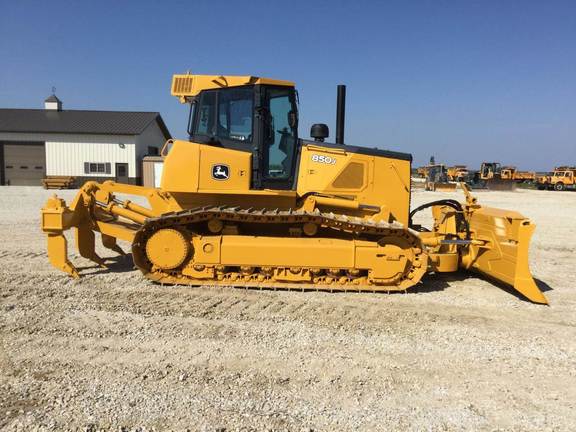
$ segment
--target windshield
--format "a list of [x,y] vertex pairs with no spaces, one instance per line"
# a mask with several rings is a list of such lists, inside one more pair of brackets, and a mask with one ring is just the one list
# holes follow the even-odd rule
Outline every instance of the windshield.
[[252,88],[239,88],[237,89],[227,89],[215,91],[206,91],[202,93],[196,108],[196,122],[194,130],[194,135],[204,135],[219,140],[231,140],[249,144],[252,140],[253,120],[253,110],[254,100]]

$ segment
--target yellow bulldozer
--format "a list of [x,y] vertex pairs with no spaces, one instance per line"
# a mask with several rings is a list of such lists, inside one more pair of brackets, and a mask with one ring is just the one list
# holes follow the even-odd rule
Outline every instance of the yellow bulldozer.
[[447,174],[447,170],[445,164],[430,164],[426,166],[427,174],[425,187],[425,190],[430,191],[455,191],[457,184],[454,182],[450,182]]
[[516,189],[516,182],[509,178],[503,175],[503,169],[500,163],[496,162],[482,162],[480,170],[476,175],[473,182],[477,185],[479,185],[491,190],[508,191],[512,191]]
[[[298,138],[298,98],[293,82],[249,76],[211,76],[186,74],[173,76],[172,94],[190,106],[189,140],[169,140],[162,149],[164,164],[160,189],[108,182],[86,182],[70,205],[56,195],[48,200],[41,211],[41,225],[47,236],[50,263],[74,277],[81,277],[77,269],[68,259],[65,231],[73,227],[79,255],[105,267],[107,262],[95,252],[96,232],[105,247],[122,254],[118,241],[130,243],[133,262],[146,278],[161,283],[339,291],[403,291],[418,284],[428,272],[454,272],[461,268],[476,271],[509,286],[535,303],[548,303],[531,276],[528,264],[529,241],[536,225],[516,212],[483,207],[465,190],[465,203],[450,199],[441,200],[410,210],[411,154],[343,144],[345,87],[339,85],[336,144],[327,143],[328,127],[322,123],[311,126],[312,141]],[[427,229],[412,222],[415,212],[431,207],[435,224]],[[137,196],[140,203],[122,197]]]

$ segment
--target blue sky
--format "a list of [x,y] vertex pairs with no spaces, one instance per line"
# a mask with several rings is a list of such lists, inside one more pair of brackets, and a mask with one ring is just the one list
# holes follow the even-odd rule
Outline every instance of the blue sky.
[[174,137],[184,137],[188,110],[169,94],[172,73],[259,75],[295,81],[300,92],[301,112],[300,136],[308,137],[311,123],[327,122],[334,138],[336,84],[343,83],[348,85],[346,143],[413,153],[416,166],[425,163],[433,153],[438,161],[467,164],[474,169],[483,160],[493,160],[527,169],[548,170],[561,163],[576,163],[576,1],[336,1],[102,1],[0,1],[0,107],[39,108],[54,86],[67,109],[137,110],[160,111]]

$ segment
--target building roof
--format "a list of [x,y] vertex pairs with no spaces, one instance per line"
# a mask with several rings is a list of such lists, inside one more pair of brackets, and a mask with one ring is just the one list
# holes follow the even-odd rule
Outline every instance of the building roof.
[[45,99],[45,102],[54,102],[61,103],[61,102],[54,94]]
[[64,110],[60,111],[40,109],[0,109],[0,132],[41,133],[99,134],[112,135],[140,135],[152,122],[156,122],[167,140],[172,137],[158,112],[95,111],[77,110]]

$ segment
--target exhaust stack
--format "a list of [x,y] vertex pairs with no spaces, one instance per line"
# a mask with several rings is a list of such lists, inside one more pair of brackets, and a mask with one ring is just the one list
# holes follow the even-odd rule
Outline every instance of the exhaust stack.
[[344,144],[344,135],[345,117],[345,113],[346,85],[337,85],[337,101],[336,124],[336,144]]

